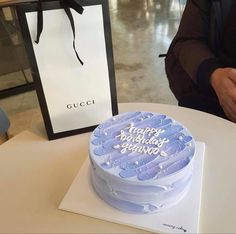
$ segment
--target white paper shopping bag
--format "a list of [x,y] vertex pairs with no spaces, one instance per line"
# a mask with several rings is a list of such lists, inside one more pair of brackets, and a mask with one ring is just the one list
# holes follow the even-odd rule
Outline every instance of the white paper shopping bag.
[[[42,2],[43,29],[41,34],[39,43],[35,43],[38,31],[39,18],[38,3],[30,3],[20,6],[17,10],[20,24],[22,28],[22,32],[32,69],[33,76],[40,105],[49,139],[53,139],[84,132],[89,131],[105,120],[113,115],[117,114],[117,105],[114,66],[112,48],[108,1],[106,0],[81,1],[71,0],[68,2],[73,2],[82,6],[84,10],[82,15],[68,5],[72,18],[68,17],[64,5],[67,1],[50,1]],[[83,62],[83,66],[80,62],[76,53]]]

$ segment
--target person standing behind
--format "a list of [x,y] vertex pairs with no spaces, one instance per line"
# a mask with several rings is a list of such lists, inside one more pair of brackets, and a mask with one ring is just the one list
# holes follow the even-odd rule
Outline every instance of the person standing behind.
[[168,50],[165,60],[165,68],[170,88],[177,99],[180,106],[187,107],[207,112],[230,120],[236,122],[236,0],[187,0],[186,6],[181,20],[179,28]]

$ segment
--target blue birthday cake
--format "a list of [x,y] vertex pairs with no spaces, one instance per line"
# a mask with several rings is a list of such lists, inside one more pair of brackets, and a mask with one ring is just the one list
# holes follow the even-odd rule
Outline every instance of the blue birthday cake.
[[165,115],[149,112],[128,112],[113,117],[98,126],[93,132],[90,139],[89,149],[89,153],[91,164],[91,181],[95,191],[105,202],[116,208],[129,213],[154,213],[168,208],[178,203],[185,195],[190,187],[193,169],[193,162],[195,151],[195,142],[189,131],[182,125],[171,118]]

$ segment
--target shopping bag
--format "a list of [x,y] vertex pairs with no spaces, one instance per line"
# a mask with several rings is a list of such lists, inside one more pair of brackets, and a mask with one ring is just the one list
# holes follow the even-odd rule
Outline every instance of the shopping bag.
[[114,66],[108,1],[106,0],[66,0],[62,1],[43,1],[24,4],[17,7],[17,12],[27,53],[31,66],[32,74],[47,133],[50,140],[93,130],[96,126],[110,117],[118,113],[116,91]]

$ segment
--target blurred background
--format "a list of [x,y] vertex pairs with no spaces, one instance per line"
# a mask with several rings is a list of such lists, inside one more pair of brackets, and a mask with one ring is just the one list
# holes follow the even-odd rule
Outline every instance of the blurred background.
[[[169,89],[164,67],[164,58],[159,58],[158,54],[165,54],[178,28],[180,20],[187,0],[109,0],[110,14],[112,32],[113,48],[115,67],[118,102],[145,102],[162,103],[176,105],[177,101]],[[24,130],[30,128],[34,122],[42,121],[42,118],[34,85],[29,64],[22,39],[17,17],[14,6],[1,5],[0,1],[0,107],[6,111],[11,123],[10,128],[8,132],[11,137]]]

